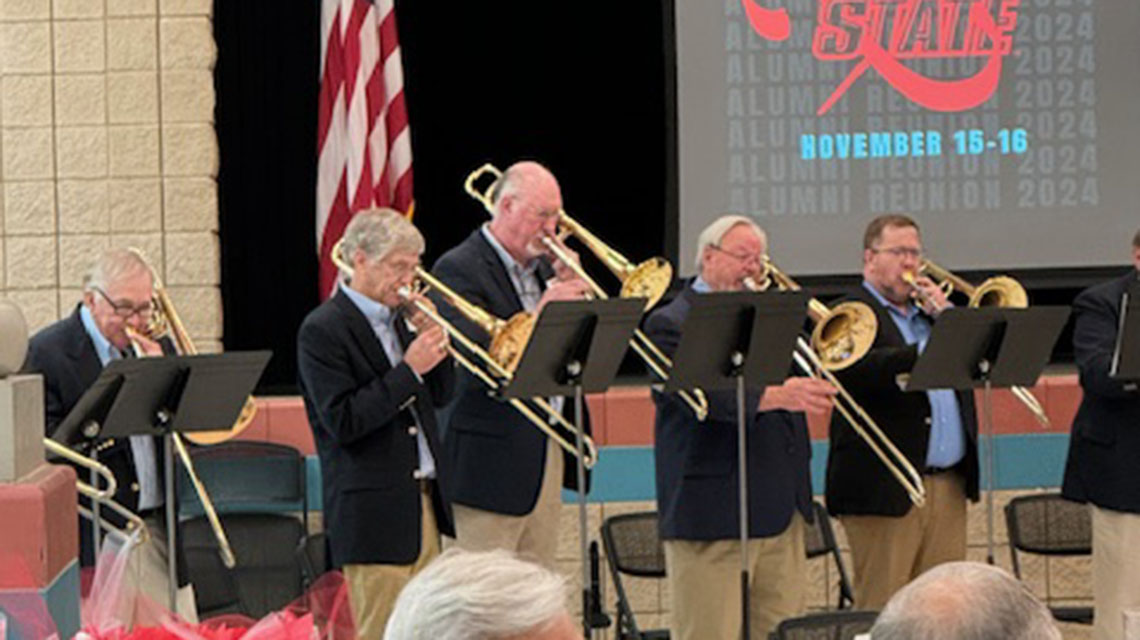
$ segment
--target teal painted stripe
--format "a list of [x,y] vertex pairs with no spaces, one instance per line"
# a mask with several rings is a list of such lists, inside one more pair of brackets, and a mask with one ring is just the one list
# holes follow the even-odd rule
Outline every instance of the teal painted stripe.
[[[61,638],[72,638],[80,630],[80,584],[78,560],[72,560],[46,587],[36,590],[0,590],[0,617],[5,618],[8,626],[7,640],[35,640],[46,637],[54,632]],[[42,629],[44,607],[51,619],[47,624],[54,624],[54,628]]]
[[[1069,441],[1069,434],[1038,433],[1034,434],[1009,434],[995,437],[996,488],[1000,490],[1058,487],[1061,482]],[[590,503],[655,500],[654,455],[652,447],[646,446],[602,447],[593,475]],[[811,474],[814,494],[822,494],[824,490],[828,442],[824,440],[812,441]],[[322,502],[319,459],[314,454],[306,459],[309,506],[312,511],[321,511]],[[258,505],[242,504],[242,510],[280,511],[283,507],[274,504]],[[576,501],[576,493],[563,490],[563,501],[570,504]],[[986,475],[983,467],[983,488]]]

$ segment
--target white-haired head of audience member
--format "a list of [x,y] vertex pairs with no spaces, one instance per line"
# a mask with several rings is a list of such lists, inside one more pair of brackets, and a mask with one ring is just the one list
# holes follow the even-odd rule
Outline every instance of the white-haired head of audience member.
[[384,634],[386,640],[582,640],[567,610],[567,594],[564,578],[536,564],[522,560],[506,551],[473,552],[450,548],[407,583],[400,593]]
[[989,565],[971,562],[953,562],[940,565],[927,571],[895,594],[878,617],[871,632],[871,640],[1061,640],[1062,636],[1049,611],[1023,584],[1006,571]]

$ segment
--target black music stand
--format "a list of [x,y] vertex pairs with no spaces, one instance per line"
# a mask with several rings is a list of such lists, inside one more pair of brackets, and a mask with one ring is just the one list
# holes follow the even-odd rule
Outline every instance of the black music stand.
[[543,397],[573,395],[575,405],[579,527],[582,576],[582,610],[585,638],[593,637],[591,615],[601,604],[594,602],[590,579],[587,527],[586,496],[587,483],[584,463],[583,416],[584,392],[603,392],[611,385],[644,308],[644,298],[554,302],[545,306],[538,319],[510,383],[500,390],[502,397],[525,399],[539,396]]
[[127,437],[133,435],[164,436],[164,474],[170,610],[175,611],[177,585],[175,512],[174,501],[173,434],[177,432],[229,429],[238,417],[246,399],[255,386],[271,356],[269,350],[205,355],[152,357],[116,360],[109,363],[52,436],[66,444],[81,438]]
[[1140,380],[1140,298],[1134,298],[1127,290],[1122,297],[1120,317],[1117,337],[1109,374],[1111,378],[1131,382],[1132,391],[1136,389],[1135,381]]
[[939,315],[927,345],[913,367],[905,387],[905,391],[924,391],[938,389],[969,390],[983,388],[983,434],[985,441],[986,500],[987,514],[987,562],[994,565],[993,496],[995,477],[992,389],[1034,385],[1047,364],[1054,345],[1067,319],[1070,310],[1066,307],[1038,307],[1028,308],[948,308]]
[[750,637],[748,556],[749,522],[747,450],[748,409],[745,405],[748,389],[761,390],[768,385],[781,383],[788,377],[797,338],[806,318],[808,295],[803,292],[724,292],[696,296],[681,330],[681,338],[673,358],[671,375],[664,387],[665,391],[675,392],[683,389],[726,390],[735,389],[737,410],[740,548],[741,560],[742,637],[746,640]]

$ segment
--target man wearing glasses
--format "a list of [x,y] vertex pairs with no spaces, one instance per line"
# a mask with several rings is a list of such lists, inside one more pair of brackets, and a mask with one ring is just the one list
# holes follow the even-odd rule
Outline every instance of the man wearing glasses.
[[[863,282],[850,298],[870,305],[878,319],[878,332],[870,351],[857,364],[836,373],[843,385],[922,474],[927,497],[925,507],[913,506],[905,492],[869,448],[841,417],[832,414],[826,492],[829,511],[841,520],[850,541],[855,575],[855,607],[879,611],[896,591],[928,569],[943,562],[966,559],[966,499],[978,500],[977,424],[972,394],[944,390],[903,392],[897,376],[910,371],[929,338],[935,317],[949,305],[944,293],[926,277],[916,275],[923,258],[918,223],[903,215],[886,215],[871,220],[864,235]],[[904,273],[915,276],[913,286],[904,279]]]
[[[50,437],[104,368],[111,360],[161,354],[174,351],[171,345],[161,345],[143,335],[153,312],[152,294],[153,280],[151,268],[141,253],[133,249],[114,249],[101,254],[84,277],[82,300],[71,315],[43,329],[31,338],[24,370],[43,375],[46,433]],[[138,563],[139,588],[145,593],[165,593],[167,589],[166,560],[163,519],[164,495],[160,439],[152,436],[132,436],[124,440],[96,441],[93,445],[98,451],[99,461],[110,468],[118,481],[116,501],[143,517],[152,533],[151,542],[138,550],[133,560]],[[94,565],[95,549],[90,525],[80,521],[81,567]],[[187,587],[179,591],[178,614],[196,619],[192,588]],[[119,526],[124,524],[113,511],[103,510],[100,516]],[[129,624],[131,613],[126,611],[124,621]]]

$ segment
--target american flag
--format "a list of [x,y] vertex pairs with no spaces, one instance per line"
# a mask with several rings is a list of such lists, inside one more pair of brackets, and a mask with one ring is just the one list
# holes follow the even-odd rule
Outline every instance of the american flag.
[[402,61],[398,43],[394,0],[322,0],[322,74],[319,98],[316,239],[320,262],[319,282],[322,296],[331,295],[337,272],[330,258],[330,251],[355,212],[374,206],[388,206],[405,212],[412,203],[412,162],[409,125],[404,99]]

